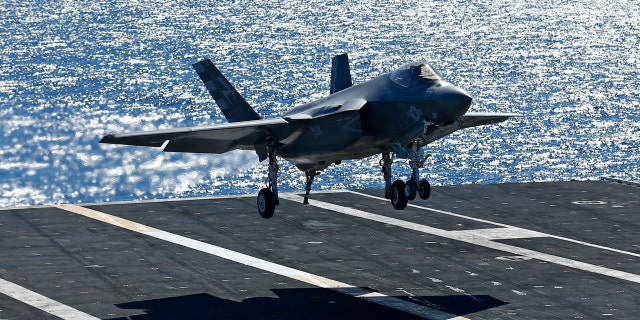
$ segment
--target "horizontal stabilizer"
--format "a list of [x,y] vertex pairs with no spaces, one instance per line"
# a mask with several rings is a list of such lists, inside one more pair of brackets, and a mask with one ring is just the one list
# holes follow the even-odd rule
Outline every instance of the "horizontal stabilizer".
[[330,93],[332,94],[348,88],[352,86],[352,82],[348,57],[347,53],[342,55],[333,56],[332,61],[331,77],[330,88]]
[[520,117],[523,115],[512,113],[467,113],[461,117],[462,122],[461,129],[466,128],[491,124],[502,122],[506,120],[510,117]]
[[269,119],[196,127],[161,130],[105,136],[99,143],[160,147],[166,144],[163,151],[172,152],[213,153],[218,154],[237,149],[250,150],[256,150],[256,145],[263,145],[266,140],[271,137],[271,132],[286,129],[289,123],[280,117],[279,119]]
[[216,102],[226,118],[230,123],[234,122],[256,120],[262,119],[260,117],[215,66],[208,58],[194,64],[193,67],[198,74],[210,94]]

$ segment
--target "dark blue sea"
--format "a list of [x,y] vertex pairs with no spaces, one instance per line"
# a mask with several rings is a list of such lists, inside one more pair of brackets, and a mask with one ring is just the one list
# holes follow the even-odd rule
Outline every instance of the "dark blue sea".
[[[224,155],[168,154],[154,148],[101,145],[97,143],[104,134],[221,123],[226,122],[190,65],[204,58],[211,58],[263,117],[276,117],[292,107],[324,96],[329,92],[330,57],[349,52],[356,84],[417,60],[429,60],[448,80],[473,94],[472,112],[518,112],[525,116],[501,124],[459,131],[426,147],[432,155],[423,171],[434,185],[445,185],[595,179],[604,176],[640,181],[640,2],[592,0],[581,1],[467,0],[427,1],[249,1],[149,0],[33,1],[0,0],[0,207],[256,193],[263,186],[267,168],[253,152],[232,152]],[[315,189],[381,188],[383,184],[377,156],[330,167],[316,180]],[[304,176],[291,165],[281,160],[281,191],[303,191]],[[407,164],[397,161],[394,169],[397,174],[408,174]]]

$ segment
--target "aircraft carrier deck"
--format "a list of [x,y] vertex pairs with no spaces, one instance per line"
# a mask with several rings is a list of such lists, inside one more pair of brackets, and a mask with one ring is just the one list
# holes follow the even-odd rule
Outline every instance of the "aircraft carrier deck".
[[613,181],[564,182],[434,187],[430,201],[414,201],[403,211],[395,211],[378,190],[312,193],[310,205],[303,205],[299,194],[284,194],[273,219],[261,220],[255,207],[255,196],[23,208],[0,210],[0,319],[419,319],[594,319],[598,318],[637,319],[640,311],[640,187]]

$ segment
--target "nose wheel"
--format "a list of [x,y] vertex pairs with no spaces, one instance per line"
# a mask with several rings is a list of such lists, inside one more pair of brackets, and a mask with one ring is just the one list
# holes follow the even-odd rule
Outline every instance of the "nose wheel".
[[404,181],[400,180],[395,180],[391,187],[390,201],[391,201],[393,207],[397,210],[402,210],[406,207],[408,203],[408,199],[406,191],[407,186]]
[[396,155],[409,159],[409,163],[412,173],[411,177],[408,181],[396,180],[391,184],[391,167],[394,161],[389,153],[383,153],[380,163],[385,181],[385,198],[389,199],[396,210],[401,210],[405,209],[409,201],[415,200],[418,196],[424,200],[429,199],[431,192],[430,184],[426,179],[419,180],[419,168],[423,167],[426,160],[430,155],[425,156],[416,142],[411,144],[411,149],[403,148],[398,148]]
[[431,191],[431,187],[429,182],[427,181],[429,180],[420,180],[418,189],[418,193],[421,199],[426,200],[430,197]]

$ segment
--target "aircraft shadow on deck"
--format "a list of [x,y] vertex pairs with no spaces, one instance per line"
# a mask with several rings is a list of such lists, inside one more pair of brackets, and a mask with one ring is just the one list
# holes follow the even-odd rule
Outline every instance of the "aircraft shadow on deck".
[[[140,310],[141,314],[127,317],[114,318],[110,320],[186,319],[365,319],[422,319],[420,318],[391,308],[326,289],[318,288],[306,288],[302,289],[271,289],[278,297],[265,297],[249,298],[239,302],[210,295],[205,293],[167,298],[117,304],[118,308],[130,310]],[[432,308],[436,310],[460,316],[482,311],[507,304],[507,303],[487,295],[472,296],[468,295],[451,295],[449,296],[415,296],[410,298],[412,302]],[[404,300],[408,297],[398,297]]]

